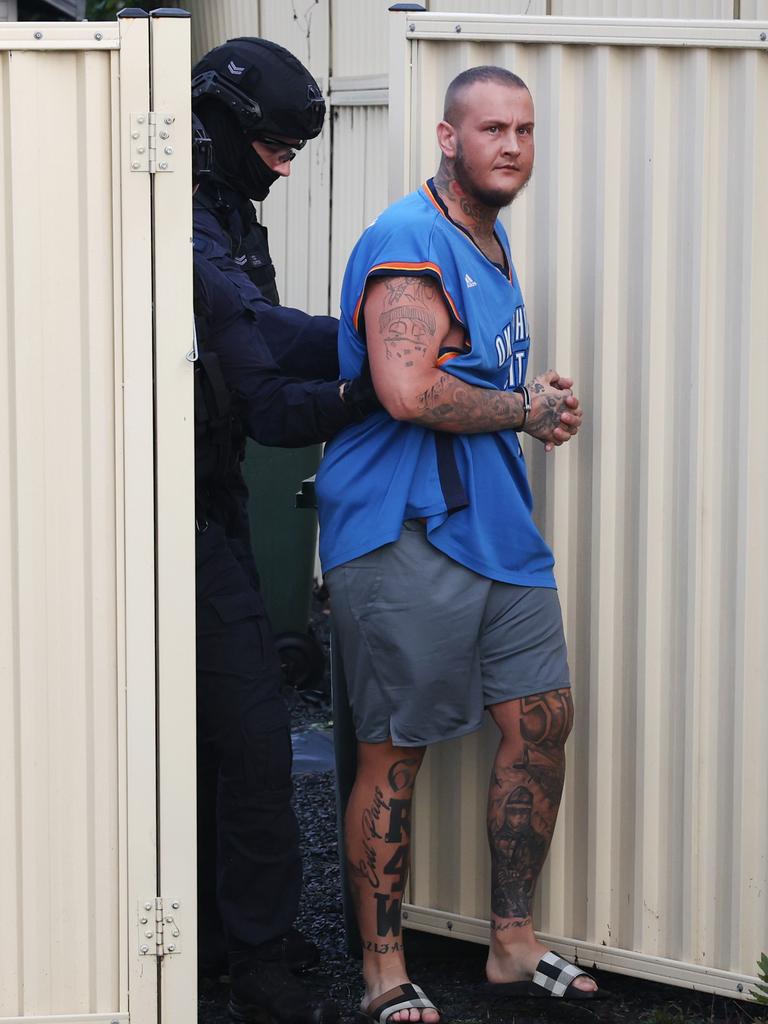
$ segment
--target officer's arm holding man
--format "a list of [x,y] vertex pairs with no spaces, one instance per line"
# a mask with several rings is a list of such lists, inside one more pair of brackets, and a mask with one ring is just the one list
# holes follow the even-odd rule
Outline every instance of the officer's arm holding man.
[[231,253],[233,243],[228,235],[222,236],[222,228],[204,194],[197,194],[194,209],[194,235],[195,253],[217,267],[224,275],[232,278],[261,333],[262,339],[280,370],[287,374],[306,380],[336,380],[339,375],[337,338],[339,321],[333,316],[310,315],[301,310],[268,301],[245,270],[244,264],[235,260]]
[[197,331],[205,340],[206,353],[215,355],[224,383],[231,392],[234,414],[241,420],[246,434],[258,443],[286,447],[299,447],[330,439],[350,422],[360,419],[377,404],[371,389],[360,385],[359,381],[347,382],[303,379],[287,375],[267,345],[257,318],[232,281],[216,265],[196,254],[194,263]]

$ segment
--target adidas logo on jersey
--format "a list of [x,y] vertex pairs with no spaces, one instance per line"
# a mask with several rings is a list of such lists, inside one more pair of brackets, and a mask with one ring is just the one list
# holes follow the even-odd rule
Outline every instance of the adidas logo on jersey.
[[471,278],[469,274],[465,274],[465,283],[468,288],[472,288],[477,286],[477,282]]

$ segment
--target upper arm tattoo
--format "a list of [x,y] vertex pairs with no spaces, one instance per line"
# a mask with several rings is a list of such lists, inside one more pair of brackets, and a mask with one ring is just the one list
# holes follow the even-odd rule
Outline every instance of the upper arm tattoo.
[[406,366],[413,365],[415,357],[423,358],[436,336],[437,322],[433,309],[435,301],[439,301],[438,290],[432,281],[421,277],[401,277],[385,279],[384,309],[379,316],[378,324],[380,338],[384,345],[387,358],[402,359]]
[[[438,282],[429,277],[401,276],[378,279],[375,298],[366,309],[366,324],[370,328],[367,339],[375,377],[375,359],[398,360],[393,376],[400,378],[400,392],[393,402],[399,417],[429,428],[464,433],[492,432],[519,425],[522,413],[522,399],[519,394],[471,385],[436,366],[439,348],[451,331],[448,305]],[[414,368],[408,373],[399,373],[401,369]]]

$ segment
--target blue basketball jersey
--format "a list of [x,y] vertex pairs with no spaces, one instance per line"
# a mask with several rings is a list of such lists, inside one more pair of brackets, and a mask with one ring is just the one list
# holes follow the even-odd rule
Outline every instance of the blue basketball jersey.
[[[484,434],[455,435],[392,419],[385,410],[345,429],[328,445],[317,476],[320,525],[320,554],[324,572],[398,538],[405,518],[426,518],[429,541],[449,557],[488,578],[520,585],[554,587],[553,556],[531,518],[532,498],[517,433],[510,430]],[[358,376],[366,355],[363,325],[363,310],[367,283],[376,276],[426,275],[438,283],[453,318],[464,328],[470,347],[460,354],[448,353],[439,360],[440,369],[478,387],[505,390],[525,382],[530,342],[524,302],[511,261],[506,233],[498,221],[495,230],[506,256],[507,269],[501,269],[486,258],[463,228],[452,222],[431,181],[386,210],[362,235],[349,259],[342,288],[339,357],[342,377]]]

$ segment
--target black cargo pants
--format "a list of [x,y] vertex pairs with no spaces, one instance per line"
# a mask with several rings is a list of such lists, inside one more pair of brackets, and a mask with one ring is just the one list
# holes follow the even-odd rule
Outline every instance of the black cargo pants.
[[198,875],[200,967],[214,969],[230,950],[253,946],[286,932],[297,914],[302,878],[298,826],[292,807],[291,752],[288,710],[280,694],[280,668],[251,555],[245,546],[229,540],[221,526],[213,522],[198,530],[196,545],[197,636]]

